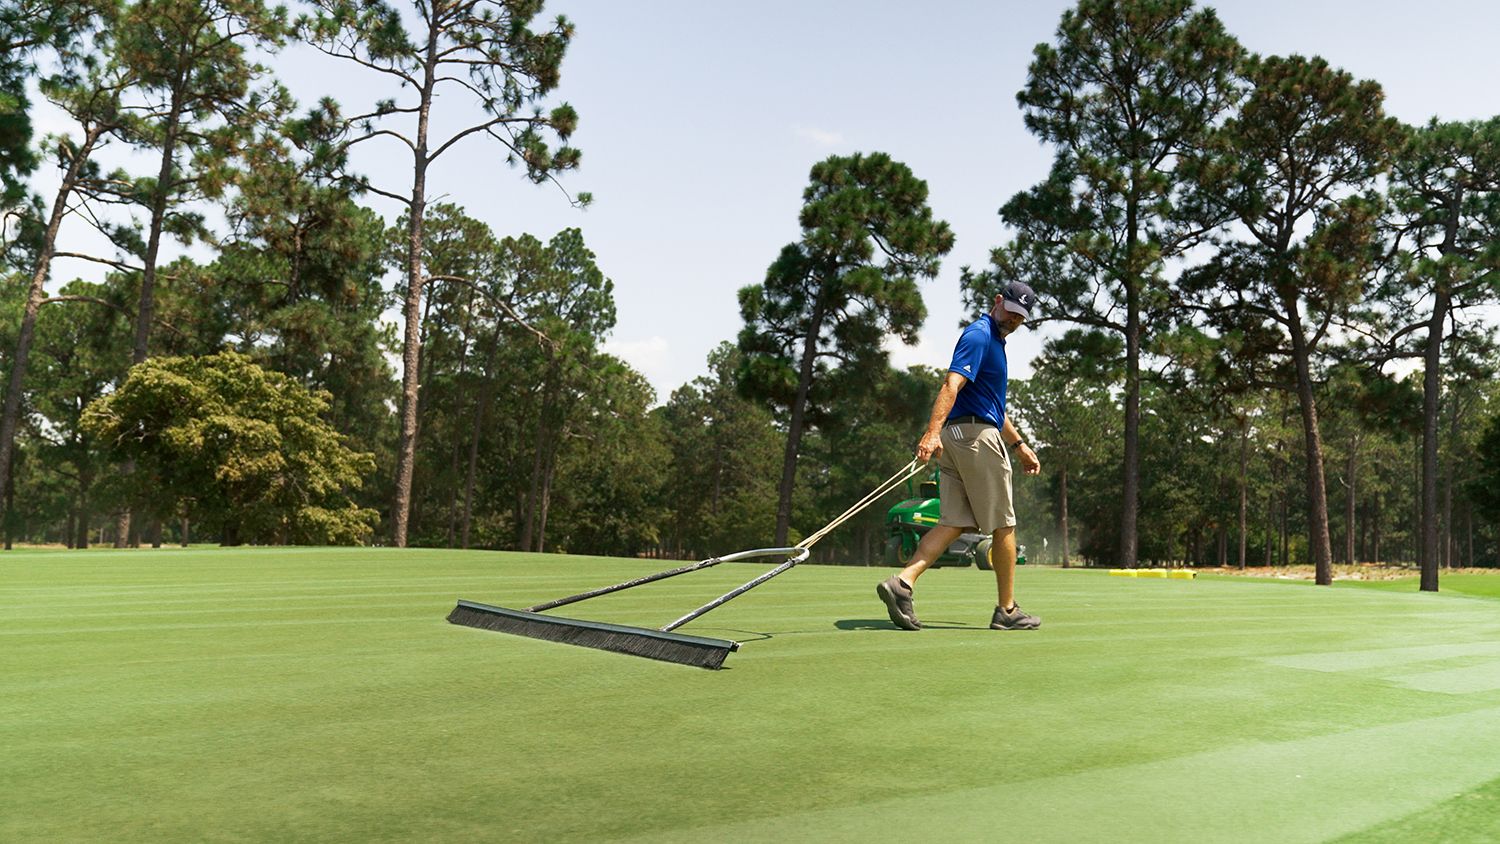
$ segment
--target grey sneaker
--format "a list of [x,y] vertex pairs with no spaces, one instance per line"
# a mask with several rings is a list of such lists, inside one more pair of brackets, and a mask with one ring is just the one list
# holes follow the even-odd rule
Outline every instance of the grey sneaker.
[[990,629],[1003,630],[1030,630],[1039,628],[1041,624],[1040,618],[1027,613],[1015,604],[1009,612],[997,607],[990,623]]
[[893,575],[876,586],[877,594],[887,607],[891,621],[900,628],[908,630],[920,630],[921,625],[914,613],[912,598],[912,589],[900,580],[899,576]]

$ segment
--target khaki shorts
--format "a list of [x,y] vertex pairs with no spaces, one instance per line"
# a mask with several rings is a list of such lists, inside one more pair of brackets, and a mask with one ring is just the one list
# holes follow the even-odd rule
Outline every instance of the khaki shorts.
[[1012,470],[1007,450],[1002,441],[999,429],[992,425],[979,423],[949,424],[943,427],[940,438],[942,449],[939,457],[941,513],[939,524],[963,528],[977,527],[980,532],[989,534],[1000,528],[1015,526],[1017,522],[1012,499]]

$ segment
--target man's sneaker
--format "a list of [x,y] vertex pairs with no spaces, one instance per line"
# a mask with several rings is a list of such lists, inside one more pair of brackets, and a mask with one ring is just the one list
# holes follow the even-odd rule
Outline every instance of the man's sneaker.
[[921,625],[914,613],[912,598],[912,590],[897,575],[893,575],[876,586],[877,594],[886,605],[891,621],[900,628],[908,630],[920,630]]
[[990,624],[990,629],[1003,630],[1028,630],[1040,628],[1041,619],[1025,612],[1016,603],[1009,612],[997,606]]

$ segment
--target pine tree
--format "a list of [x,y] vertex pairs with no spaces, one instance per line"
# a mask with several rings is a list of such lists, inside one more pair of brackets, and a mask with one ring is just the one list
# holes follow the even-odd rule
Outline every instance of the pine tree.
[[1190,166],[1204,188],[1205,200],[1233,216],[1246,238],[1225,244],[1209,268],[1183,279],[1189,295],[1208,301],[1206,310],[1243,327],[1259,323],[1254,336],[1265,346],[1243,348],[1249,357],[1284,361],[1277,383],[1297,395],[1303,427],[1310,550],[1320,584],[1331,584],[1331,558],[1323,448],[1318,418],[1316,358],[1335,320],[1347,317],[1364,294],[1365,280],[1375,263],[1379,197],[1373,194],[1375,179],[1385,171],[1402,134],[1400,124],[1383,114],[1381,86],[1332,68],[1321,58],[1251,58],[1243,69],[1250,90],[1238,113],[1217,130],[1202,156]]
[[800,216],[802,239],[785,247],[767,271],[765,283],[740,289],[739,302],[745,324],[737,344],[744,355],[739,381],[749,396],[766,401],[783,413],[787,431],[778,501],[775,544],[787,544],[798,454],[804,430],[821,412],[820,382],[828,376],[828,360],[856,368],[870,361],[885,362],[882,340],[889,332],[911,345],[927,313],[916,282],[936,276],[941,258],[954,246],[948,223],[934,219],[927,201],[928,188],[908,167],[883,153],[831,157],[813,167]]
[[1037,44],[1025,87],[1017,95],[1028,129],[1057,150],[1048,180],[1012,198],[999,213],[1018,232],[1015,242],[993,253],[991,270],[966,274],[964,282],[971,304],[988,306],[998,285],[1015,278],[1032,284],[1046,305],[1044,316],[1119,334],[1124,344],[1125,366],[1122,485],[1118,564],[1135,566],[1138,546],[1140,385],[1142,356],[1149,351],[1154,332],[1171,321],[1164,267],[1197,245],[1221,222],[1195,202],[1193,185],[1178,166],[1234,99],[1233,68],[1242,51],[1211,9],[1195,11],[1191,0],[1084,0],[1063,15],[1054,44]]
[[[46,221],[23,215],[22,226],[32,244],[30,281],[7,373],[7,386],[0,421],[0,490],[9,489],[11,464],[32,347],[41,306],[51,301],[45,292],[54,257],[89,257],[59,252],[57,245],[64,219],[78,210],[79,198],[115,193],[122,174],[103,174],[94,156],[125,123],[120,97],[134,79],[129,73],[95,67],[94,51],[108,48],[116,19],[110,6],[102,4],[98,15],[89,14],[87,6],[69,7],[73,16],[65,19],[69,28],[58,31],[41,10],[33,10],[39,17],[25,18],[25,7],[0,17],[12,40],[11,60],[39,47],[49,35],[58,39],[55,48],[57,70],[38,81],[41,92],[75,121],[80,135],[53,138],[53,147],[61,177]],[[14,175],[32,166],[29,152],[23,157],[0,162],[0,170]],[[9,122],[12,129],[29,139],[29,125],[22,114]],[[6,186],[7,203],[15,194],[16,185]]]
[[[465,139],[482,134],[498,142],[534,183],[543,183],[579,165],[580,151],[565,144],[578,124],[577,112],[565,102],[544,115],[537,105],[560,84],[562,60],[575,31],[572,24],[561,15],[547,29],[531,29],[544,4],[539,0],[418,0],[409,8],[419,25],[409,32],[403,10],[383,0],[312,0],[316,12],[300,21],[302,36],[324,53],[380,74],[383,84],[398,85],[407,98],[379,100],[369,112],[345,118],[351,133],[343,148],[378,139],[396,141],[412,156],[411,183],[406,189],[363,182],[363,189],[401,204],[407,220],[403,318],[404,324],[401,420],[392,511],[392,544],[403,548],[407,542],[418,426],[423,294],[429,280],[422,263],[429,188],[427,175],[434,162]],[[440,93],[448,91],[465,98],[479,111],[475,121],[443,136],[433,129]],[[442,117],[464,121],[463,114],[443,111]],[[553,135],[561,145],[553,150],[546,136]],[[590,197],[580,192],[576,202],[586,204]]]
[[1500,299],[1500,117],[1481,122],[1441,123],[1435,120],[1411,133],[1395,159],[1391,181],[1392,227],[1399,258],[1382,294],[1399,318],[1415,312],[1426,300],[1432,303],[1424,321],[1392,329],[1389,352],[1395,352],[1402,336],[1425,329],[1424,345],[1421,552],[1421,590],[1438,590],[1439,533],[1438,504],[1439,415],[1448,326],[1458,312]]

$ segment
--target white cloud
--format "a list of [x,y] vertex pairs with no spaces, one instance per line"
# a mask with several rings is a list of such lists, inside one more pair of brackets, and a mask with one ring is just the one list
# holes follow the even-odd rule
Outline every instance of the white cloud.
[[844,143],[844,138],[841,133],[812,127],[804,127],[799,125],[793,127],[794,134],[798,137],[810,141],[819,146],[828,147],[838,146]]
[[[951,342],[946,349],[942,347],[942,343],[931,330],[923,330],[916,345],[908,346],[893,334],[886,334],[882,340],[882,345],[889,355],[890,363],[894,368],[903,369],[917,365],[932,367],[945,367],[951,357]],[[956,339],[957,332],[953,332]]]
[[625,360],[638,368],[645,366],[659,366],[667,362],[669,355],[669,342],[659,335],[643,339],[626,341],[610,339],[601,344],[602,350]]
[[601,345],[602,351],[620,358],[647,378],[658,393],[658,401],[665,399],[664,390],[670,391],[669,372],[675,363],[672,358],[669,340],[660,336],[652,336],[647,338],[635,340],[608,340]]

